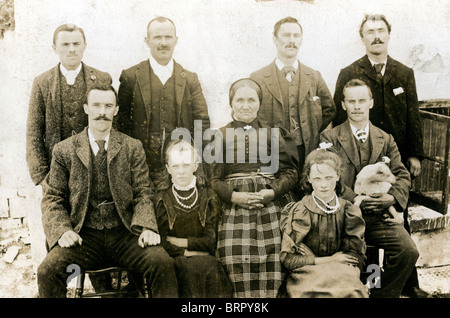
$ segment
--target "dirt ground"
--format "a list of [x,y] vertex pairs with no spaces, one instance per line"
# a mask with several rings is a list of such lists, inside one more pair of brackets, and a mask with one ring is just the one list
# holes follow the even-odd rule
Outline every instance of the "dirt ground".
[[[0,298],[34,298],[38,297],[38,291],[36,277],[32,263],[28,229],[26,225],[21,225],[17,227],[3,228],[0,232]],[[450,298],[450,265],[432,268],[418,268],[420,286],[435,298]],[[18,254],[11,263],[6,262],[7,252],[11,247],[16,247],[20,248]],[[72,296],[74,290],[69,288],[68,296]],[[0,225],[6,221],[0,219]],[[88,281],[87,289],[91,289]]]

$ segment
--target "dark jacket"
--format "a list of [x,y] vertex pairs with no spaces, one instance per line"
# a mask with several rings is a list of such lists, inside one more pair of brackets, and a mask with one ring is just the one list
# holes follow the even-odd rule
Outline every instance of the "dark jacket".
[[[82,228],[88,209],[91,192],[92,170],[92,153],[86,128],[83,132],[58,143],[54,148],[50,172],[46,178],[43,188],[42,210],[44,230],[50,249],[56,244],[61,235],[70,230],[79,233]],[[145,157],[141,142],[112,129],[109,140],[107,154],[107,165],[110,188],[116,209],[125,227],[136,235],[140,235],[143,227],[158,233],[153,203],[153,192]]]
[[[369,141],[371,144],[371,152],[368,164],[373,164],[381,161],[384,156],[388,157],[391,161],[387,164],[396,178],[396,183],[394,183],[388,193],[392,195],[399,204],[395,206],[398,211],[404,211],[408,201],[411,181],[409,173],[401,161],[401,157],[393,137],[370,123],[369,130]],[[333,145],[330,149],[338,154],[342,161],[340,176],[341,182],[347,186],[345,198],[351,202],[356,195],[353,191],[357,175],[363,167],[357,159],[359,156],[355,140],[348,120],[342,124],[321,134],[321,142],[331,143]]]
[[[151,102],[150,65],[149,60],[146,60],[128,69],[122,71],[120,78],[119,94],[119,112],[117,118],[117,128],[124,133],[142,141],[144,149],[148,150],[150,141],[150,134]],[[179,64],[174,61],[175,93],[175,100],[177,107],[177,127],[187,128],[194,136],[194,120],[202,120],[202,132],[210,127],[210,123],[206,101],[203,95],[200,83],[196,74],[185,69]]]
[[[373,68],[367,55],[354,62],[354,63],[341,70],[337,80],[334,100],[337,107],[337,115],[333,123],[336,126],[344,122],[347,116],[341,105],[343,100],[343,88],[348,81],[356,78],[362,80],[368,84],[372,91],[374,102],[374,106],[370,111],[370,121],[376,126],[393,136],[402,157],[402,162],[406,163],[408,157],[417,157],[422,160],[423,154],[423,139],[414,71],[410,68],[388,56],[385,72],[383,79],[383,84],[377,83],[377,78],[375,70]],[[384,110],[382,108],[384,99]]]
[[[299,116],[298,121],[300,125],[301,132],[306,154],[318,147],[319,141],[319,133],[325,129],[332,120],[337,112],[330,92],[319,71],[314,70],[300,63],[299,64],[300,77],[299,84],[299,94],[298,98]],[[283,108],[288,106],[283,105],[283,100],[280,87],[277,76],[276,64],[273,62],[267,66],[251,74],[250,78],[254,80],[260,84],[262,90],[263,96],[258,115],[258,119],[266,123],[271,127],[286,127],[287,123],[284,123],[284,113]]]
[[[31,178],[35,184],[39,184],[46,176],[50,168],[52,150],[55,145],[64,139],[62,136],[63,127],[69,126],[72,130],[71,123],[63,122],[62,117],[62,107],[60,81],[60,64],[35,78],[33,83],[30,100],[28,113],[26,135],[26,158]],[[111,84],[112,80],[109,74],[90,67],[83,63],[83,69],[85,76],[86,90],[88,91],[90,87],[96,84],[101,83]],[[83,105],[80,105],[80,111],[79,115],[84,117],[87,125],[87,116],[83,110]],[[86,96],[84,101],[87,102]]]

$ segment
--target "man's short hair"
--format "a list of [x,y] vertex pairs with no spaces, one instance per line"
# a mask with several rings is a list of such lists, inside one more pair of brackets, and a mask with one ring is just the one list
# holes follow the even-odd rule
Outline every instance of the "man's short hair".
[[152,22],[156,21],[161,23],[164,22],[168,21],[173,25],[174,29],[174,34],[176,37],[176,28],[174,22],[170,19],[166,17],[160,16],[157,17],[149,21],[149,23],[147,25],[147,36],[149,36],[149,28]]
[[90,92],[93,90],[107,91],[111,91],[113,92],[115,96],[116,106],[120,105],[119,104],[118,95],[116,91],[112,85],[106,84],[94,84],[96,85],[91,86],[87,92],[86,96],[87,100],[87,104],[89,102],[88,100]]
[[387,27],[388,32],[390,35],[391,31],[391,26],[384,15],[380,14],[373,14],[369,15],[367,13],[364,17],[360,26],[359,32],[361,39],[363,36],[363,28],[364,24],[368,21],[384,21]]
[[278,21],[274,26],[274,31],[273,35],[276,37],[277,37],[279,29],[280,28],[282,24],[289,23],[294,23],[298,25],[299,25],[301,32],[303,35],[303,31],[302,27],[296,18],[291,17],[287,17]]
[[53,35],[53,44],[56,45],[56,40],[59,33],[64,31],[68,32],[72,32],[77,31],[81,33],[84,41],[86,44],[86,38],[83,29],[74,24],[63,24],[56,28]]
[[359,79],[352,79],[346,83],[343,89],[343,95],[345,100],[345,91],[347,88],[354,87],[367,87],[369,94],[369,95],[372,100],[372,94],[370,86],[364,81]]

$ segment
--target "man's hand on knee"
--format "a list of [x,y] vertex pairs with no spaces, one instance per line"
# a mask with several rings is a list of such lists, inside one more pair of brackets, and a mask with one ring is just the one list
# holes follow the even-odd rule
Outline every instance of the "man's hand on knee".
[[143,248],[147,246],[157,245],[160,244],[161,240],[160,239],[160,235],[150,230],[143,230],[138,240],[138,242],[139,246]]
[[59,246],[65,248],[73,247],[74,246],[77,244],[81,245],[82,243],[82,239],[78,234],[73,231],[70,230],[70,231],[65,232],[60,238],[58,241]]

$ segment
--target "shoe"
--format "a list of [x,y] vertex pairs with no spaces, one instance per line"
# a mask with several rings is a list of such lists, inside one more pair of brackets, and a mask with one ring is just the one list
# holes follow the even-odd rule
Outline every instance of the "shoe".
[[410,298],[432,298],[432,295],[425,291],[417,287],[413,287],[413,288],[406,290],[405,289],[402,293],[403,296],[406,296]]

